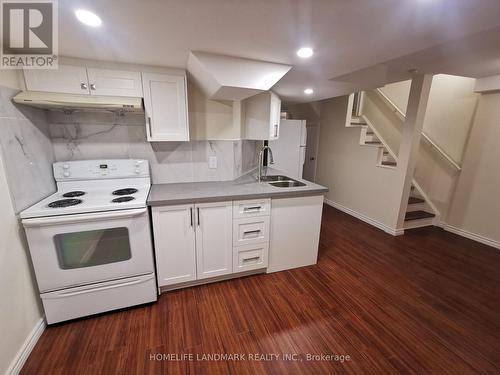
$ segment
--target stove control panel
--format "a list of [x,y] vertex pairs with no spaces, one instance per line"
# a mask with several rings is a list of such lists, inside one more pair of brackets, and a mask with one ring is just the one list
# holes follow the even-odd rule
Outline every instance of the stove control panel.
[[129,178],[140,177],[150,177],[148,160],[138,159],[104,159],[102,160],[87,160],[77,161],[57,162],[53,164],[54,178],[58,181],[81,180],[104,179]]

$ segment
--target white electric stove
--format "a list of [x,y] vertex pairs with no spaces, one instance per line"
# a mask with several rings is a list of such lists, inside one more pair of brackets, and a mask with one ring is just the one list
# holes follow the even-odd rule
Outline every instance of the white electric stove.
[[151,184],[148,160],[91,160],[53,163],[53,169],[57,187],[57,192],[20,213],[25,231],[48,324],[120,308],[155,301],[157,297],[149,216],[146,203]]

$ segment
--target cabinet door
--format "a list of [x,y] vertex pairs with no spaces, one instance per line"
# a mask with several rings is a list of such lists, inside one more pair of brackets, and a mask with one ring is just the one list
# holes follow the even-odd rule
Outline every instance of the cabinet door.
[[117,96],[134,97],[142,97],[143,95],[141,73],[128,71],[101,69],[89,68],[87,70],[90,92],[91,95]]
[[270,102],[270,139],[278,139],[279,137],[280,116],[281,112],[281,101],[279,97],[273,93],[271,93]]
[[189,141],[189,136],[188,117],[187,113],[186,80],[185,76],[143,73],[142,76],[147,126],[147,137],[148,141]]
[[194,226],[195,214],[193,205],[178,205],[174,206],[153,207],[152,213],[158,285],[162,286],[181,283],[196,280],[196,265],[195,230]]
[[262,140],[277,139],[279,135],[279,126],[281,106],[281,101],[278,96],[271,92],[263,92],[244,100],[244,117],[245,139]]
[[196,241],[197,273],[198,279],[201,279],[224,275],[232,273],[232,258],[233,254],[232,249],[232,202],[217,202],[217,203],[196,204]]
[[54,70],[25,70],[24,74],[27,90],[34,91],[54,92],[58,93],[81,94],[89,94],[89,88],[86,68],[81,66],[59,65],[59,68]]

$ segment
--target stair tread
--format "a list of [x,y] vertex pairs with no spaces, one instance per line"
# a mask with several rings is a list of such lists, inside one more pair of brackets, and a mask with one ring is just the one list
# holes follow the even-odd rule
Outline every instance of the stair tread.
[[414,204],[425,203],[425,200],[418,197],[410,196],[408,202],[408,204]]
[[393,161],[382,161],[382,163],[380,164],[387,166],[396,166],[397,164],[397,162]]
[[417,220],[422,219],[431,218],[435,217],[435,214],[425,211],[419,210],[417,211],[411,211],[406,213],[405,217],[405,221]]

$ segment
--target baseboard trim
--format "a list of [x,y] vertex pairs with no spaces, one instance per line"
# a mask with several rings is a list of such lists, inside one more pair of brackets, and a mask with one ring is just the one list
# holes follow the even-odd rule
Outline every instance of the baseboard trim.
[[500,242],[471,232],[467,231],[463,229],[459,228],[447,224],[443,224],[443,229],[447,231],[461,236],[489,246],[493,247],[497,249],[500,249]]
[[325,198],[324,202],[329,205],[341,211],[359,219],[377,228],[382,230],[387,233],[395,236],[404,235],[404,229],[398,229],[392,228],[386,225],[363,214],[337,203]]
[[44,317],[42,317],[36,324],[33,329],[27,337],[6,372],[6,374],[13,375],[19,374],[26,361],[37,342],[44,331],[46,327]]

